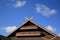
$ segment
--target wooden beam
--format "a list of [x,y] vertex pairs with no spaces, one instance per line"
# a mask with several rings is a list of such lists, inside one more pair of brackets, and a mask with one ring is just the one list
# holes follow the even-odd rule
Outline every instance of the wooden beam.
[[24,29],[37,29],[39,27],[35,26],[24,26],[20,28],[21,30]]
[[41,35],[41,32],[37,31],[33,31],[29,32],[20,32],[16,33],[16,36],[37,36]]

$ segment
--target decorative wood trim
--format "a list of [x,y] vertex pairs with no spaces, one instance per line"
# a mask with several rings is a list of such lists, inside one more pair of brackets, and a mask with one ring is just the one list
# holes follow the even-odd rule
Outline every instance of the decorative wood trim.
[[20,28],[21,30],[26,29],[37,29],[39,27],[33,26],[25,26]]
[[20,32],[16,33],[16,36],[37,36],[41,35],[41,32],[39,31],[33,31],[29,32]]

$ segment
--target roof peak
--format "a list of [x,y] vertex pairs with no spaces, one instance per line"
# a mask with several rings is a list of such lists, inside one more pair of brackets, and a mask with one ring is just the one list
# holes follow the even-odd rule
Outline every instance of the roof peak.
[[34,16],[33,16],[29,18],[27,17],[24,18],[27,20],[32,20]]

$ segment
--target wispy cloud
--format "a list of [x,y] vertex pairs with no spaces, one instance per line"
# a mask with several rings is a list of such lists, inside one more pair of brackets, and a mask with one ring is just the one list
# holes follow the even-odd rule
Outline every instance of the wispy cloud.
[[44,16],[49,16],[55,14],[56,14],[57,10],[53,9],[51,9],[45,5],[41,4],[36,4],[36,11]]
[[17,1],[12,5],[17,8],[18,7],[23,7],[26,3],[26,1]]
[[56,32],[56,28],[53,27],[49,25],[45,27],[47,29],[51,31],[52,32]]
[[27,1],[17,0],[9,0],[9,3],[6,4],[9,6],[11,6],[15,8],[19,8],[25,6],[26,2]]
[[5,32],[9,33],[13,31],[18,27],[14,26],[8,26],[6,27],[1,27],[0,30],[4,30]]

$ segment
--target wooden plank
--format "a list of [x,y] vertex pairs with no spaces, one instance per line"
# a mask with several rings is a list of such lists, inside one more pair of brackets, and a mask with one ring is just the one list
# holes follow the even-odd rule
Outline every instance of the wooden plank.
[[37,29],[39,27],[35,26],[22,26],[24,27],[20,28],[21,30],[24,29]]
[[37,31],[33,31],[29,32],[20,32],[16,33],[16,36],[32,36],[41,35],[41,32]]

